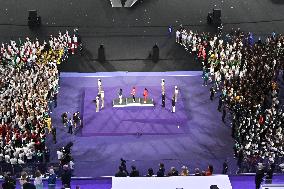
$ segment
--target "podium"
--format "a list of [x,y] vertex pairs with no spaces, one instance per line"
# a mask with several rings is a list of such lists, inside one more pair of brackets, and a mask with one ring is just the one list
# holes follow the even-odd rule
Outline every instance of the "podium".
[[122,102],[120,105],[119,101],[120,99],[118,98],[113,100],[113,107],[123,108],[124,107],[140,107],[138,106],[145,107],[152,107],[154,106],[154,102],[153,99],[148,98],[145,104],[144,99],[145,98],[137,98],[136,96],[136,100],[137,101],[133,102],[133,98],[131,97],[127,97],[129,98],[122,98]]

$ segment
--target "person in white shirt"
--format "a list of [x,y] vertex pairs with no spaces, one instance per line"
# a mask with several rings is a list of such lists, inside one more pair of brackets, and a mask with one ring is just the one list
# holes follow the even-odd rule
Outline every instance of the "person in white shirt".
[[98,93],[100,96],[102,89],[102,83],[101,79],[98,79]]
[[165,80],[163,79],[161,80],[162,94],[165,93]]
[[100,95],[101,103],[101,109],[105,108],[104,107],[104,91],[101,91]]
[[99,112],[100,107],[99,109],[100,106],[98,105],[100,104],[99,95],[96,97],[96,112]]
[[11,164],[13,165],[17,164],[17,159],[15,158],[11,158],[10,161]]
[[122,104],[122,95],[123,93],[121,87],[118,94],[119,96],[119,104]]
[[36,188],[37,189],[43,189],[43,185],[42,178],[41,174],[39,170],[37,170],[35,174],[34,184]]
[[63,152],[60,150],[57,151],[58,160],[61,160],[63,157]]
[[177,86],[175,86],[174,96],[175,100],[175,102],[177,102],[177,98],[179,91]]
[[75,163],[71,160],[69,163],[69,167],[72,172],[74,169]]
[[179,43],[181,42],[179,41],[180,39],[180,31],[178,29],[176,32],[176,42]]

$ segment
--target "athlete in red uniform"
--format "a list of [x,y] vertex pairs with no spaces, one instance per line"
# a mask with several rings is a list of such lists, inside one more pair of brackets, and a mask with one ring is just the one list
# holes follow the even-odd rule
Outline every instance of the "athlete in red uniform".
[[148,91],[145,87],[143,94],[144,98],[144,103],[146,103],[148,95]]

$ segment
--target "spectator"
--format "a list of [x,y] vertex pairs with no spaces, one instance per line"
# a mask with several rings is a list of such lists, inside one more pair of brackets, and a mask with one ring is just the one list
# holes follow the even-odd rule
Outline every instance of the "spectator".
[[171,167],[170,172],[169,170],[168,176],[178,176],[179,175],[177,169],[176,171],[175,167]]
[[42,178],[41,174],[39,170],[37,170],[35,174],[34,184],[36,188],[37,189],[43,189],[43,185]]
[[137,170],[135,166],[131,166],[132,172],[131,170],[130,177],[139,177],[140,175],[139,176],[139,171]]
[[205,173],[206,176],[211,176],[213,173],[213,166],[212,165],[208,165],[207,171]]
[[126,172],[125,172],[123,167],[121,166],[119,166],[119,170],[115,175],[115,177],[126,177],[127,176]]
[[2,189],[16,189],[16,186],[11,177],[7,174],[5,174],[4,177],[4,182],[2,184]]
[[123,169],[124,172],[128,175],[129,175],[128,170],[127,172],[126,160],[125,161],[122,157],[120,160],[121,161],[121,165],[120,165]]
[[152,168],[150,168],[149,167],[148,172],[146,176],[148,177],[152,177],[154,174],[154,172]]
[[20,181],[21,188],[23,189],[23,185],[27,182],[28,174],[26,172],[22,172],[21,174]]
[[164,177],[165,175],[165,170],[164,165],[165,164],[161,163],[159,165],[159,170],[157,172],[157,177]]
[[184,176],[189,176],[189,172],[188,167],[184,166],[182,166],[181,170],[181,174],[179,175]]
[[26,179],[26,181],[23,185],[23,189],[36,189],[35,185],[32,183],[31,184],[30,180],[28,176]]
[[226,159],[223,164],[223,167],[222,174],[227,174],[228,168],[228,163]]
[[198,176],[202,176],[202,172],[201,174],[199,168],[195,168],[195,174],[193,175]]

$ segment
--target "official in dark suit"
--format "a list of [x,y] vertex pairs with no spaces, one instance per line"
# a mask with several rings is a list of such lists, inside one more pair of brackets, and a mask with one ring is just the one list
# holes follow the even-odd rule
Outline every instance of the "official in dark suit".
[[256,189],[259,189],[262,181],[263,181],[264,173],[263,165],[261,164],[259,164],[256,171],[255,180]]

